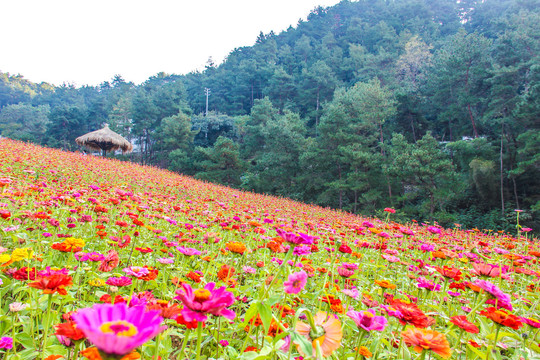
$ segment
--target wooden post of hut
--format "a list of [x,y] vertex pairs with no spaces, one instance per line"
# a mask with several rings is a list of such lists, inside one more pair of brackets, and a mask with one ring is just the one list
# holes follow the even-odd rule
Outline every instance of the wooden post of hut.
[[105,124],[104,128],[88,133],[77,138],[75,140],[77,144],[95,150],[102,150],[102,157],[106,157],[107,152],[121,149],[123,153],[130,153],[133,149],[133,145],[127,140],[120,135],[111,130],[107,124]]

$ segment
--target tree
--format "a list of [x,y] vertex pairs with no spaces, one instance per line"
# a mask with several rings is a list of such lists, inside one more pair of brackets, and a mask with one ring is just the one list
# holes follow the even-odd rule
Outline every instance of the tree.
[[225,137],[219,136],[213,146],[209,148],[197,147],[195,158],[202,158],[195,165],[199,170],[195,176],[196,178],[227,185],[235,187],[239,186],[240,182],[240,177],[244,164],[240,157],[239,146],[230,139]]
[[14,105],[6,105],[0,112],[0,132],[2,136],[17,140],[28,141],[36,143],[43,143],[46,130],[49,123],[49,119],[50,107],[47,105],[35,106],[20,104]]
[[[478,33],[468,34],[462,29],[455,35],[451,37],[443,47],[436,52],[434,58],[429,77],[430,81],[427,85],[428,100],[434,107],[439,124],[444,131],[443,136],[448,136],[451,142],[462,135],[471,134],[475,137],[480,136],[477,122],[485,110],[486,97],[489,87],[486,81],[491,65],[490,51],[491,41]],[[466,127],[466,121],[470,122],[470,127]]]
[[448,155],[442,152],[436,139],[429,132],[415,144],[408,143],[402,134],[394,134],[391,141],[390,154],[392,162],[388,170],[389,174],[400,182],[402,186],[401,193],[403,201],[420,201],[427,209],[422,215],[432,221],[436,208],[444,211],[453,197],[460,192],[459,178],[453,167]]
[[[188,115],[184,114],[183,112],[179,112],[177,115],[166,117],[162,119],[159,129],[157,131],[157,138],[160,139],[157,148],[162,154],[161,158],[163,167],[166,167],[168,163],[174,163],[176,167],[172,170],[183,170],[178,168],[179,164],[186,165],[186,160],[188,152],[193,143],[193,140],[198,131],[193,131],[191,120]],[[181,162],[178,158],[184,159]]]

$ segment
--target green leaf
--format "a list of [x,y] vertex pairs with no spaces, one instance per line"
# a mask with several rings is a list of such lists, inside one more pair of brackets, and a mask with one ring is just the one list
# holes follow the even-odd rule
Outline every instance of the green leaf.
[[294,332],[292,333],[291,334],[291,342],[298,345],[303,353],[309,358],[313,355],[312,349],[313,350],[312,344],[304,337]]
[[468,344],[468,348],[472,351],[482,359],[486,359],[487,354],[483,352],[480,351],[474,347],[472,345]]
[[259,303],[257,307],[262,321],[265,332],[266,334],[268,331],[271,323],[272,315],[272,311],[270,305],[267,303]]
[[272,306],[279,302],[281,300],[282,296],[278,294],[276,294],[274,295],[269,297],[268,302],[270,306]]
[[242,328],[248,325],[249,321],[257,315],[258,307],[259,302],[257,301],[253,302],[252,302],[250,306],[246,312],[244,318],[244,322],[239,326],[242,327]]

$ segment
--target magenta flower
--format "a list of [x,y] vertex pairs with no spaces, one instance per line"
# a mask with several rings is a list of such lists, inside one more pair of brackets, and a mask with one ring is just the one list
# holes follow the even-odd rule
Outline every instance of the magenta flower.
[[68,275],[69,271],[67,268],[57,269],[59,270],[54,269],[49,266],[48,266],[43,270],[39,271],[37,274],[41,277],[46,277],[54,275]]
[[5,336],[0,338],[0,349],[12,349],[13,345],[13,339],[10,337]]
[[441,234],[441,229],[437,227],[433,226],[428,226],[427,229],[430,233],[435,234]]
[[227,309],[235,300],[234,296],[231,292],[227,291],[225,286],[215,289],[215,283],[212,282],[207,284],[204,288],[195,290],[187,283],[182,284],[183,288],[175,291],[179,295],[174,298],[179,300],[184,304],[184,309],[180,312],[186,321],[196,321],[203,322],[207,320],[207,314],[218,316],[222,316],[230,320],[234,319],[236,315],[232,310]]
[[286,242],[297,245],[311,245],[317,237],[310,236],[306,234],[302,233],[299,233],[299,235],[289,232],[287,232],[281,229],[276,229],[276,231],[281,238],[285,240],[285,242]]
[[418,282],[417,287],[420,288],[424,288],[431,291],[440,291],[441,287],[441,285],[440,284],[436,284],[431,282],[425,278],[423,277],[421,277],[417,279]]
[[507,294],[506,294],[499,288],[494,284],[488,281],[482,280],[477,280],[474,284],[490,294],[497,300],[493,301],[488,300],[488,302],[494,304],[496,301],[498,307],[502,307],[507,309],[511,311],[513,310],[511,303],[511,297]]
[[83,262],[90,261],[94,262],[106,260],[104,255],[97,252],[85,253],[83,252],[79,252],[74,254],[75,258],[79,261]]
[[143,267],[133,266],[131,266],[122,270],[129,275],[139,278],[143,277],[149,274],[149,270],[147,268]]
[[297,294],[304,289],[305,286],[307,282],[307,274],[304,270],[299,272],[293,273],[289,275],[288,280],[283,284],[285,289],[285,292],[289,294]]
[[193,248],[189,248],[181,246],[180,246],[176,248],[178,249],[177,250],[184,255],[188,256],[199,255],[202,253],[200,251]]
[[113,286],[122,287],[132,285],[132,281],[131,278],[123,276],[119,277],[109,277],[111,278],[107,279],[106,284]]
[[383,331],[387,324],[387,319],[382,316],[375,316],[375,310],[369,308],[368,310],[360,312],[353,311],[351,310],[347,312],[347,316],[349,316],[355,323],[359,329],[363,329],[368,332],[373,330],[378,331]]
[[88,340],[97,347],[99,351],[107,355],[119,358],[128,354],[133,350],[155,336],[166,328],[166,326],[160,326],[163,320],[158,311],[145,311],[144,307],[134,307],[130,308],[124,303],[112,304],[97,304],[92,307],[79,310],[72,316],[78,328],[87,336]]
[[307,245],[301,245],[296,247],[295,247],[293,251],[293,255],[298,256],[308,255],[311,254],[311,247]]
[[350,263],[344,262],[340,265],[344,268],[351,270],[356,270],[358,269],[358,265],[353,263]]

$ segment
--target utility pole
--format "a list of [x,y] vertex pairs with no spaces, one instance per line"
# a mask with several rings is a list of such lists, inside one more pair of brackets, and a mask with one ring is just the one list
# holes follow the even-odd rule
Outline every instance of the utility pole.
[[206,109],[205,116],[209,115],[208,114],[208,100],[210,93],[210,89],[205,87],[204,92],[205,90],[206,100]]

